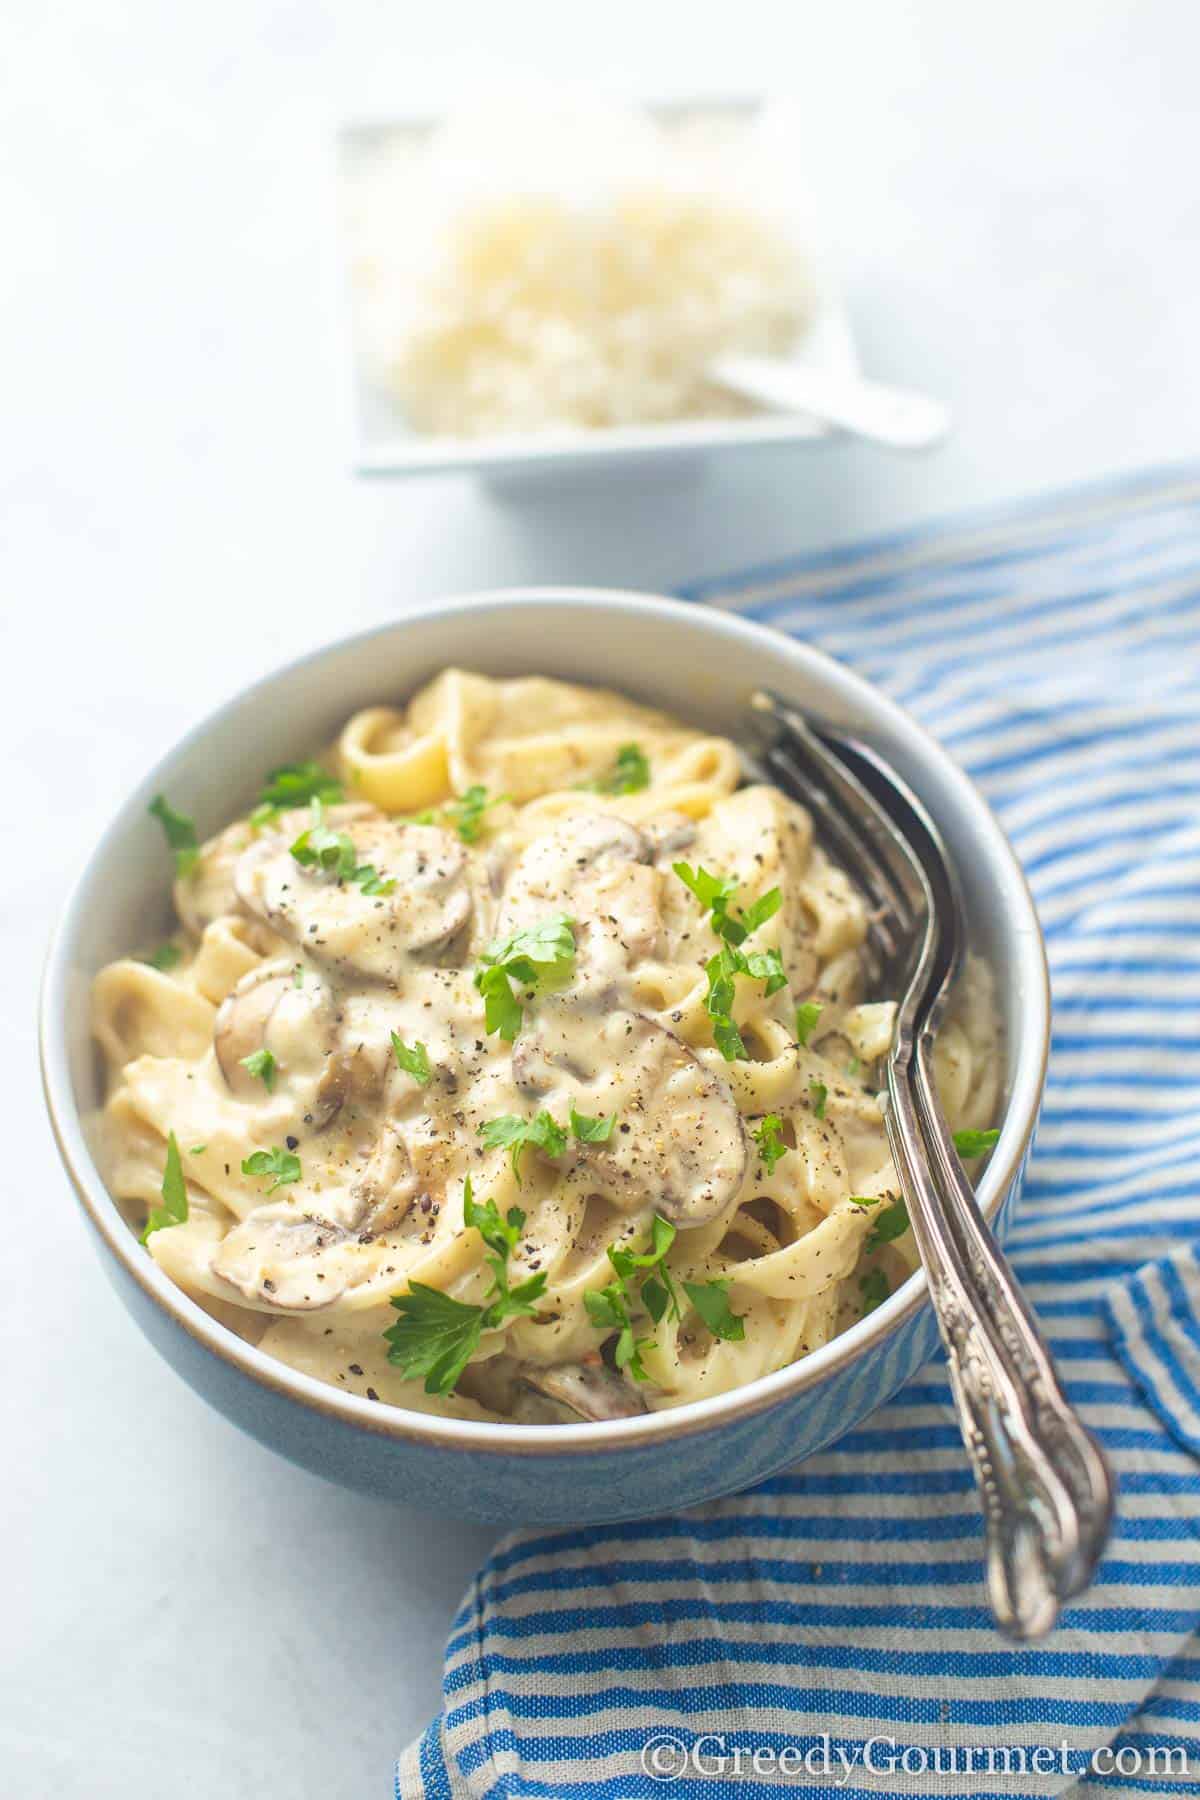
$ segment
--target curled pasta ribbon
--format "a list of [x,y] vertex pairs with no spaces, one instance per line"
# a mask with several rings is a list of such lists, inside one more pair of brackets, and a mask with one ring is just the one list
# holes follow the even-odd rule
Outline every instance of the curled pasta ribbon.
[[355,713],[338,740],[338,758],[342,775],[355,796],[363,798],[389,814],[419,811],[444,800],[449,792],[449,770],[446,739],[438,732],[414,736],[400,713],[384,706]]
[[92,1028],[113,1073],[140,1056],[198,1058],[210,1047],[216,1008],[200,994],[192,992],[166,974],[131,959],[122,959],[103,968],[92,987]]
[[230,915],[219,918],[206,928],[195,956],[187,972],[195,990],[214,1006],[218,1006],[242,978],[270,956],[286,951],[287,944],[256,922]]

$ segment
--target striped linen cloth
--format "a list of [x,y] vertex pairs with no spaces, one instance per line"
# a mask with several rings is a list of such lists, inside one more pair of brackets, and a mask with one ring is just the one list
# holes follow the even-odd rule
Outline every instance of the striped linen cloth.
[[982,1589],[981,1518],[939,1361],[837,1447],[748,1493],[669,1518],[605,1527],[524,1532],[506,1538],[479,1573],[451,1629],[441,1716],[398,1763],[400,1800],[548,1796],[553,1800],[711,1800],[791,1789],[813,1796],[1139,1795],[1200,1792],[1200,623],[1200,468],[1151,476],[708,583],[689,595],[800,635],[858,669],[911,709],[973,774],[1017,845],[1039,904],[1050,950],[1056,1021],[1045,1112],[1010,1250],[1077,1403],[1110,1452],[1121,1486],[1114,1537],[1094,1587],[1038,1646],[1012,1646],[992,1629]]

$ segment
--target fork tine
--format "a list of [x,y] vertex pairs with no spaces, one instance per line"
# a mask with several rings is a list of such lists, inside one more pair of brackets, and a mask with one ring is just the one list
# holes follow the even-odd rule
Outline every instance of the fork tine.
[[802,765],[789,744],[786,750],[779,744],[766,757],[769,771],[781,780],[779,784],[802,798],[812,811],[818,831],[835,849],[835,856],[867,896],[872,909],[868,929],[886,963],[895,964],[910,947],[917,923],[908,896],[865,835],[860,833],[822,779],[826,769],[810,756]]
[[911,926],[911,912],[905,895],[843,808],[839,807],[826,779],[826,770],[809,752],[809,746],[789,741],[785,749],[783,743],[773,746],[765,758],[770,771],[785,778],[783,783],[810,808],[820,833],[837,846],[840,860],[849,865],[855,879],[875,904],[885,909],[888,916]]
[[867,937],[862,947],[864,975],[869,992],[889,984],[898,985],[911,958],[916,928],[905,898],[876,857],[869,855],[862,839],[850,829],[825,787],[817,785],[810,770],[778,746],[764,758],[768,772],[774,776],[781,787],[803,801],[813,813],[817,833],[835,850],[835,860],[841,863],[867,897],[869,905]]

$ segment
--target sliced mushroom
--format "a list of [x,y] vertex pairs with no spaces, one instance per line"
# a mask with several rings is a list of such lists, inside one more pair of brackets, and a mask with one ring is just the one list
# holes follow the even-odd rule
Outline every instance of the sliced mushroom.
[[696,822],[685,814],[671,811],[645,824],[644,830],[651,843],[653,857],[655,861],[667,860],[690,848],[696,839]]
[[376,881],[356,880],[319,867],[302,865],[291,853],[297,832],[280,834],[246,852],[235,868],[236,889],[244,905],[319,961],[378,980],[396,979],[405,956],[444,946],[464,928],[472,912],[466,853],[458,838],[439,828],[391,819],[368,808],[332,808],[326,815],[327,829],[344,832],[352,842],[357,865],[374,869]]
[[605,814],[583,813],[530,842],[506,881],[497,932],[501,937],[551,910],[562,910],[575,920],[577,965],[583,984],[595,988],[619,976],[633,962],[649,953],[659,933],[659,872],[650,867],[651,845],[645,834],[624,820]]
[[212,1262],[213,1273],[252,1301],[290,1312],[314,1310],[333,1304],[355,1280],[352,1253],[357,1241],[356,1235],[327,1220],[299,1213],[285,1203],[259,1207],[227,1233]]
[[609,1012],[573,1000],[542,1006],[532,1029],[516,1041],[512,1070],[517,1085],[560,1119],[572,1108],[590,1118],[616,1114],[617,1124],[606,1142],[571,1141],[570,1155],[584,1162],[597,1185],[626,1212],[649,1206],[683,1227],[703,1224],[718,1216],[737,1197],[750,1155],[741,1120],[728,1084],[705,1066],[677,1036],[645,1016],[629,1011]]
[[361,1177],[353,1184],[352,1195],[359,1209],[357,1220],[358,1229],[373,1234],[393,1229],[399,1225],[411,1207],[419,1186],[406,1143],[386,1121]]
[[582,880],[596,871],[649,862],[652,848],[645,834],[621,818],[601,813],[584,813],[567,820],[528,844],[505,885],[505,912],[526,916],[532,907],[543,909],[549,904],[566,902],[576,893]]
[[615,1374],[598,1358],[582,1363],[567,1363],[545,1368],[527,1365],[520,1370],[520,1378],[525,1385],[588,1421],[604,1421],[643,1415],[647,1410],[644,1401],[622,1378]]
[[[265,964],[244,977],[222,1003],[216,1017],[213,1042],[217,1061],[232,1093],[241,1100],[262,1100],[265,1090],[292,1094],[307,1123],[320,1130],[339,1109],[344,1085],[340,1064],[334,1053],[336,1026],[335,1002],[327,984],[314,972],[290,961]],[[275,1061],[271,1090],[267,1090],[263,1079],[245,1067],[245,1059],[262,1050],[268,1050]]]

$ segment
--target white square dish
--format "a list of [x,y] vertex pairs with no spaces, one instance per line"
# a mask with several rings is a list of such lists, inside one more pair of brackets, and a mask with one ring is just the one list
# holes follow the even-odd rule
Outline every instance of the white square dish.
[[[416,431],[370,370],[359,312],[355,212],[373,169],[399,146],[420,147],[440,123],[433,119],[406,119],[391,122],[346,124],[337,134],[337,173],[340,204],[344,359],[348,370],[353,465],[359,474],[373,476],[472,471],[494,480],[514,475],[536,479],[594,470],[636,469],[735,447],[827,439],[831,429],[801,414],[758,412],[742,416],[698,418],[634,426],[556,429],[472,437],[433,436]],[[787,174],[787,233],[808,264],[813,311],[792,360],[833,373],[855,375],[858,365],[847,314],[809,209]],[[797,145],[786,108],[766,108],[755,100],[695,100],[647,104],[645,109],[653,118],[670,123],[712,120],[740,125],[761,138],[761,153],[777,170],[793,168]]]

